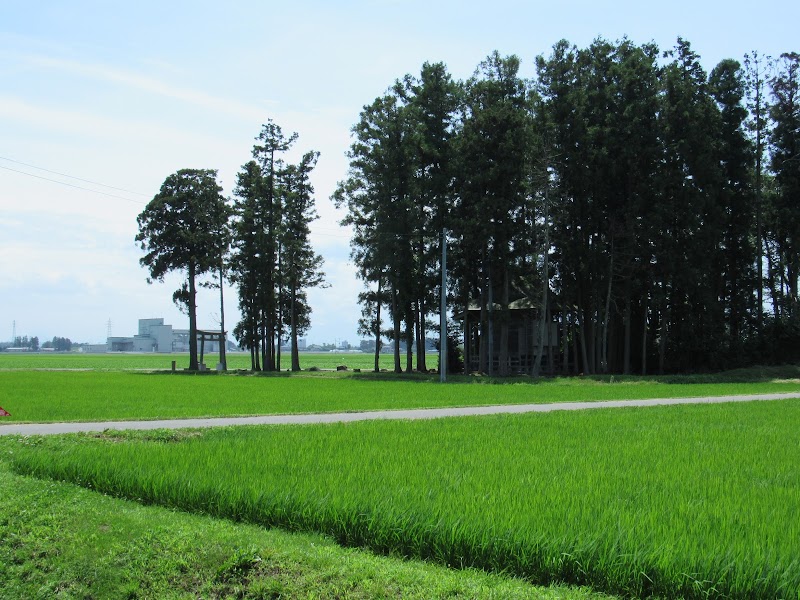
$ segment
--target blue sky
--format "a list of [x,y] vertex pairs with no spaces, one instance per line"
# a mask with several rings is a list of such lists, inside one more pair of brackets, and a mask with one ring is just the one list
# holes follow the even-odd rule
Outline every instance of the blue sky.
[[[444,61],[455,78],[467,78],[490,51],[521,56],[524,76],[534,76],[533,60],[563,37],[583,47],[599,36],[614,40],[626,35],[637,44],[654,41],[665,50],[680,36],[690,41],[708,72],[721,58],[740,58],[750,50],[775,55],[797,48],[798,3],[785,1],[745,2],[530,2],[499,0],[492,3],[381,0],[334,2],[154,2],[118,3],[76,0],[72,2],[1,0],[0,5],[0,340],[10,339],[14,320],[18,335],[65,336],[75,341],[104,342],[109,319],[115,336],[135,333],[138,318],[162,316],[178,328],[188,324],[170,300],[179,278],[150,286],[138,261],[141,253],[134,243],[136,217],[167,175],[181,168],[215,168],[228,195],[240,166],[249,160],[254,137],[268,118],[299,135],[295,157],[312,148],[322,153],[314,178],[320,220],[313,227],[313,244],[325,258],[330,288],[312,292],[312,342],[356,341],[358,283],[349,260],[349,237],[329,199],[337,181],[346,175],[350,129],[362,108],[405,73],[418,73],[423,61]],[[200,326],[216,327],[219,310],[215,295],[201,295],[198,315]],[[231,329],[238,318],[234,291],[226,296],[226,323]]]

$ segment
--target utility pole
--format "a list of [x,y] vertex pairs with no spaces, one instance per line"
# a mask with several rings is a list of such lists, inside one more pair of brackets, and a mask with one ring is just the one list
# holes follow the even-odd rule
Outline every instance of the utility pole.
[[447,266],[446,262],[447,258],[446,229],[442,229],[442,248],[441,271],[441,294],[440,317],[439,361],[440,382],[445,384],[447,375],[447,326],[446,303],[447,275]]

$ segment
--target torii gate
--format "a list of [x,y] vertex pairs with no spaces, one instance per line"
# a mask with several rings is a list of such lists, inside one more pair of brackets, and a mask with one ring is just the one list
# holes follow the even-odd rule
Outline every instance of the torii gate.
[[201,330],[196,330],[197,336],[201,343],[200,346],[200,352],[199,363],[203,363],[204,351],[204,345],[206,340],[213,341],[218,339],[219,343],[220,363],[222,364],[223,370],[227,370],[225,342],[226,340],[226,331]]

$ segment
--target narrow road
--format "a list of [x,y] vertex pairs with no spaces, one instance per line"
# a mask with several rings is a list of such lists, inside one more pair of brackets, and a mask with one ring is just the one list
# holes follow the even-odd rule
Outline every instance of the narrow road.
[[120,421],[31,424],[0,424],[0,435],[49,435],[80,432],[100,432],[106,430],[140,430],[194,428],[245,425],[315,424],[324,423],[351,422],[379,419],[388,420],[417,419],[430,419],[450,417],[581,410],[629,407],[647,407],[669,405],[700,404],[778,400],[800,398],[800,393],[770,394],[683,398],[671,398],[540,404],[496,405],[486,406],[357,412],[205,418],[135,421]]

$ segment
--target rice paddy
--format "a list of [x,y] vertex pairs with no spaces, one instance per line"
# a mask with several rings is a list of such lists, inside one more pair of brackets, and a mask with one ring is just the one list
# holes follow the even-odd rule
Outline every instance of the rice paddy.
[[[700,598],[800,598],[800,440],[800,399],[771,402],[451,419],[423,422],[370,422],[321,426],[240,427],[205,431],[120,432],[47,438],[0,438],[0,460],[26,476],[60,479],[131,500],[260,525],[328,534],[342,544],[449,565],[512,574],[532,582],[576,584],[619,595]],[[438,384],[435,376],[356,373],[353,369],[370,370],[371,355],[344,355],[368,360],[363,366],[334,354],[316,363],[323,370],[347,363],[349,371],[197,376],[168,373],[170,355],[0,355],[0,405],[13,414],[1,423],[112,420],[274,414],[784,392],[800,392],[800,367],[794,366],[742,370],[713,375],[650,377],[593,377],[498,381],[483,377],[454,377],[449,385]]]
[[8,422],[46,422],[167,419],[172,418],[312,413],[506,404],[539,403],[788,392],[800,392],[800,382],[792,380],[735,381],[719,383],[646,380],[603,380],[564,378],[496,384],[491,380],[462,378],[451,384],[441,385],[434,379],[376,377],[371,374],[306,373],[294,374],[281,373],[270,376],[213,375],[209,376],[119,371],[47,371],[14,370],[0,372],[0,405],[13,415],[0,420],[0,428]]
[[[174,360],[178,371],[189,367],[189,358],[187,353],[164,354],[152,353],[118,353],[96,354],[72,352],[66,353],[16,353],[0,352],[0,371],[12,369],[78,369],[101,370],[170,370]],[[313,368],[333,370],[340,366],[345,366],[351,369],[371,370],[374,366],[374,355],[369,353],[358,353],[326,352],[324,353],[304,353],[300,355],[301,367],[305,370]],[[250,369],[251,365],[249,353],[234,352],[227,355],[228,368],[232,370]],[[392,354],[382,354],[380,358],[380,366],[384,369],[393,369]],[[204,360],[209,369],[214,369],[218,360],[218,353],[206,353]],[[429,354],[427,358],[429,366],[435,368],[438,363],[438,354]],[[282,364],[284,370],[290,366],[290,357],[284,354]]]
[[345,425],[236,428],[198,432],[113,433],[49,438],[19,438],[5,445],[7,458],[20,473],[71,481],[109,494],[262,525],[328,533],[341,543],[430,560],[457,567],[470,566],[516,574],[535,582],[563,581],[630,596],[749,598],[797,598],[800,594],[800,445],[800,400],[757,403],[605,410],[580,413],[449,419],[425,422],[367,422]]

